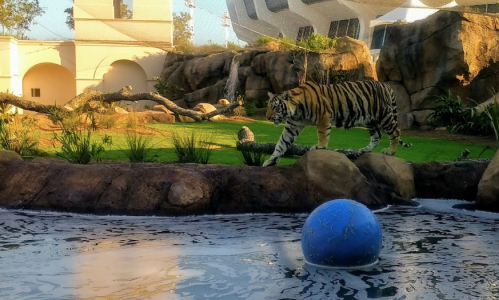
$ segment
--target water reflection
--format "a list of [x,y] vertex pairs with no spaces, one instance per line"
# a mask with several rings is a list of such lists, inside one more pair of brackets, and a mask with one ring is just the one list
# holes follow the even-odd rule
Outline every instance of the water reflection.
[[171,218],[149,217],[101,217],[82,215],[0,210],[0,299],[285,299],[499,299],[499,268],[497,264],[499,215],[454,210],[448,209],[457,202],[444,201],[434,202],[422,201],[423,206],[418,208],[393,207],[376,213],[383,227],[384,238],[380,261],[376,266],[362,270],[326,270],[305,265],[300,246],[301,229],[307,215],[260,214],[256,215],[204,216]]

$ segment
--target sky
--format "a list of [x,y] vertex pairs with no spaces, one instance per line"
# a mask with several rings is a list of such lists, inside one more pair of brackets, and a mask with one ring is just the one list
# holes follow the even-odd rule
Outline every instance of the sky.
[[[27,34],[30,39],[41,40],[70,40],[74,39],[74,32],[70,30],[65,23],[67,15],[64,11],[67,8],[72,6],[74,0],[39,0],[41,7],[45,10],[45,14],[36,19],[37,24],[33,25],[31,29]],[[225,27],[222,26],[221,16],[223,11],[227,11],[226,0],[196,0],[197,7],[194,11],[195,43],[199,45],[205,44],[211,41],[219,44],[223,44],[225,40]],[[185,6],[185,0],[171,0],[173,3],[173,13],[185,12],[189,12],[189,8]],[[238,40],[231,27],[229,27],[229,40],[244,46],[244,42]],[[133,0],[125,0],[126,3]]]

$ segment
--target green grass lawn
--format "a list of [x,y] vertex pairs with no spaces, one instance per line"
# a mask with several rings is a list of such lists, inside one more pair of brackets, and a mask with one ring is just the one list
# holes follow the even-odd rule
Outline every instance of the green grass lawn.
[[[151,136],[154,149],[160,162],[175,162],[177,158],[170,142],[169,135],[172,131],[189,132],[193,130],[197,132],[211,132],[214,137],[214,144],[220,147],[214,151],[210,163],[227,164],[242,164],[241,154],[236,149],[237,133],[242,126],[248,126],[254,133],[256,142],[262,143],[277,142],[284,126],[275,127],[271,122],[261,121],[253,122],[214,122],[192,123],[150,124],[146,126],[158,130],[158,134]],[[465,147],[471,152],[469,158],[477,158],[486,146],[465,144],[443,140],[403,136],[402,132],[403,142],[412,143],[412,148],[399,147],[395,156],[414,162],[435,161],[448,161],[456,159]],[[357,149],[366,146],[369,142],[369,137],[365,129],[361,128],[347,130],[337,129],[332,130],[329,148],[352,148]],[[113,146],[102,155],[102,160],[121,161],[127,161],[126,156],[119,150],[125,146],[125,133],[112,133]],[[298,138],[296,143],[302,145],[314,145],[317,141],[316,127],[307,127]],[[374,152],[379,152],[383,149],[388,147],[389,141],[385,133],[381,142]],[[55,151],[60,151],[60,147],[42,147],[49,157],[55,157]],[[279,165],[293,164],[298,157],[285,157],[280,161]],[[480,158],[491,158],[495,153],[495,149],[487,149]],[[105,134],[99,131],[94,134],[92,138],[100,138]],[[48,133],[43,136],[53,136]]]

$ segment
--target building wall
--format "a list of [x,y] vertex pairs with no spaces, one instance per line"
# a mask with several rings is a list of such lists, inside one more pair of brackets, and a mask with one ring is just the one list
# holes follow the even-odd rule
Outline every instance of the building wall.
[[[53,105],[56,103],[59,105],[65,104],[76,95],[76,83],[74,78],[74,74],[62,66],[51,63],[42,63],[32,67],[24,76],[22,81],[23,89],[23,98],[27,100],[36,101],[43,104],[49,105]],[[40,89],[40,97],[33,97],[31,91],[33,89]]]
[[[172,23],[171,0],[133,0],[133,19],[114,19],[114,11],[113,0],[74,0],[75,28],[75,41],[66,42],[19,40],[9,37],[0,37],[0,92],[11,92],[28,100],[38,101],[44,104],[63,104],[88,89],[110,92],[116,91],[127,85],[131,85],[134,92],[142,92],[155,91],[153,77],[160,76],[167,51],[172,50]],[[32,97],[32,88],[40,89],[40,97]]]

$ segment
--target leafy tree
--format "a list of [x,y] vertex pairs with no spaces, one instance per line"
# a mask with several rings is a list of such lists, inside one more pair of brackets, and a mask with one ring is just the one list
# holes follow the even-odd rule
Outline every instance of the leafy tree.
[[178,13],[180,14],[174,13],[173,16],[173,24],[174,28],[173,33],[173,43],[179,51],[184,52],[192,51],[194,47],[190,40],[192,36],[190,29],[189,24],[188,24],[191,19],[190,15],[185,12]]
[[73,11],[73,7],[72,7],[64,9],[66,10],[63,11],[68,14],[68,15],[65,22],[67,26],[68,26],[70,30],[74,30],[74,24]]
[[35,22],[36,17],[41,16],[45,11],[41,8],[38,0],[0,0],[0,24],[2,27],[2,34],[15,35],[20,39],[24,39],[26,38],[25,34]]

